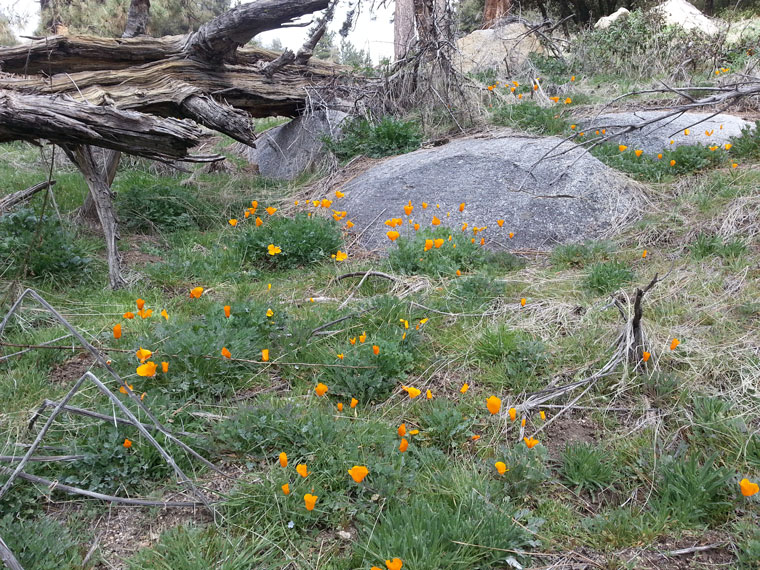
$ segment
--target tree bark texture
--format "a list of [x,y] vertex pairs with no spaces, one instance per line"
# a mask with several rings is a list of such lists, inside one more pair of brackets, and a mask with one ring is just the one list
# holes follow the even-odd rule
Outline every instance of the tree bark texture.
[[511,5],[511,0],[486,0],[484,9],[483,24],[483,28],[490,28],[494,23],[508,15]]

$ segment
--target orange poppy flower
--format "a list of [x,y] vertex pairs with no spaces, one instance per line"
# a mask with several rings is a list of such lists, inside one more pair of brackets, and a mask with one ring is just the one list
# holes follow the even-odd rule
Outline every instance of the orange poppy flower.
[[500,461],[499,461],[494,464],[494,465],[497,471],[500,475],[502,475],[508,470],[505,463]]
[[464,383],[460,389],[460,393],[464,394],[465,393],[467,392],[469,388],[469,384],[468,383]]
[[361,335],[359,337],[359,341],[360,343],[364,343],[366,339],[366,331]]
[[190,297],[196,299],[200,298],[203,292],[203,287],[196,287],[190,290]]
[[426,239],[425,242],[424,247],[424,251],[427,251],[433,248],[434,244],[434,241],[431,239]]
[[541,420],[545,421],[546,419],[546,415],[544,411],[543,410],[539,412],[539,417],[540,415]]
[[338,250],[336,254],[336,260],[339,262],[341,262],[347,259],[347,253]]
[[394,241],[400,237],[400,236],[399,232],[392,230],[386,233],[387,237],[392,241]]
[[128,319],[134,319],[135,315],[131,312],[127,312],[123,314],[123,318]]
[[282,252],[281,248],[273,244],[269,244],[268,247],[268,253],[271,257]]
[[324,396],[324,394],[330,389],[326,385],[320,382],[315,388],[315,393],[320,397]]
[[224,346],[221,350],[221,355],[226,358],[229,359],[231,359],[231,352],[225,347]]
[[441,223],[440,219],[436,216],[434,216],[431,222],[431,223],[433,226],[437,226],[441,224]]
[[169,363],[165,361],[162,361],[161,365],[163,374],[164,373],[168,373],[169,365]]
[[648,362],[651,356],[651,353],[646,351],[644,352],[643,353],[643,362]]
[[725,150],[730,150],[732,148],[732,144],[730,143],[726,143],[724,146]]
[[688,128],[684,130],[684,135],[687,136],[690,134],[690,130]]
[[270,216],[274,214],[277,210],[277,208],[271,207],[272,206],[268,207],[265,210]]
[[550,97],[550,101],[551,99],[554,103],[558,103],[559,101],[559,97],[555,97],[557,96],[553,97]]
[[406,438],[402,438],[399,447],[399,451],[403,453],[407,451],[409,444],[408,440]]
[[270,358],[269,353],[269,349],[262,349],[261,354],[261,358],[263,362],[268,362]]
[[472,441],[476,441],[480,439],[481,437],[481,435],[475,434],[477,435],[473,435],[471,438]]
[[[126,395],[128,393],[126,387],[124,386],[120,386],[119,391],[121,394],[125,394]],[[128,385],[130,391],[133,391],[133,385]]]
[[279,455],[279,463],[283,468],[287,467],[288,463],[288,458],[286,453],[282,451]]
[[327,199],[323,199],[321,202],[321,206],[324,208],[328,208],[331,206],[332,202],[331,200]]
[[306,510],[311,511],[315,508],[315,505],[318,499],[318,496],[312,495],[308,493],[304,495],[304,499],[305,505]]
[[743,496],[748,497],[752,496],[756,494],[760,491],[760,486],[756,483],[751,482],[746,477],[739,482],[740,486],[741,492]]
[[736,168],[738,167],[738,163],[734,162],[731,165],[731,167],[735,169]]
[[365,477],[369,474],[369,470],[364,466],[353,466],[348,472],[349,474],[356,483],[361,483]]
[[301,477],[306,478],[309,474],[307,467],[307,464],[299,464],[295,467],[297,472]]
[[436,249],[440,248],[444,243],[446,241],[442,238],[439,238],[434,240],[434,245]]
[[524,436],[524,441],[526,445],[529,449],[531,449],[540,442],[538,440],[532,437],[528,438]]
[[238,221],[237,219],[229,219],[228,222],[231,226],[235,227],[237,225]]
[[640,157],[643,153],[643,150],[638,149],[634,151],[636,157]]
[[143,298],[138,298],[136,301],[136,303],[138,310],[142,310],[145,304],[145,300],[141,299]]
[[132,446],[132,441],[128,439],[125,439],[123,443],[123,447],[127,449],[131,448]]
[[355,225],[354,224],[352,221],[348,220],[346,222],[346,227],[350,229],[351,228]]
[[136,351],[136,356],[140,362],[140,363],[144,363],[146,360],[152,356],[152,352],[141,347],[140,347],[138,351]]
[[623,144],[619,145],[619,151],[622,152],[623,152],[628,148],[627,145],[621,145]]
[[459,212],[463,212],[465,208],[466,204],[464,202],[459,205]]
[[497,414],[500,410],[501,406],[501,399],[495,396],[490,396],[486,401],[487,408],[489,412],[493,415]]
[[336,357],[342,361],[344,358],[344,354],[342,353],[338,353]]
[[675,166],[676,162],[675,160],[671,160],[670,163],[671,168],[673,166]]
[[526,298],[521,298],[521,299],[520,303],[523,308],[525,306],[527,301]]
[[137,367],[136,371],[139,376],[144,377],[154,377],[156,373],[157,366],[154,362],[150,361]]
[[402,390],[406,391],[411,399],[413,399],[420,395],[421,391],[417,388],[411,387],[402,386]]
[[566,104],[570,104],[572,103],[572,99],[569,97],[565,99],[564,103]]
[[224,314],[226,318],[229,318],[231,314],[231,308],[229,305],[225,305],[224,308]]
[[335,193],[335,197],[339,199],[339,198],[343,198],[345,195],[344,193],[340,191],[336,191]]
[[526,419],[524,416],[521,421],[521,426],[524,427],[526,426]]
[[512,408],[509,408],[508,413],[511,420],[511,421],[515,421],[517,415],[516,410],[513,406]]
[[406,428],[405,423],[403,423],[397,428],[397,432],[399,437],[404,437],[406,434]]
[[374,355],[378,355],[380,350],[379,346],[377,345],[373,345],[372,349]]
[[290,493],[290,489],[289,484],[285,483],[287,484],[283,484],[281,487],[282,490],[284,495],[289,495]]
[[420,224],[418,223],[414,223],[414,227],[413,225],[415,231],[418,231],[420,227]]
[[161,316],[165,318],[166,322],[167,321],[169,320],[169,316],[166,310],[165,309],[160,312]]
[[350,404],[350,406],[352,409],[356,407],[358,403],[358,400],[354,398],[352,398]]
[[257,215],[255,222],[256,227],[260,227],[263,223],[263,220],[259,217]]
[[426,392],[426,397],[428,400],[432,399],[433,396],[431,391],[429,388]]
[[503,219],[499,219],[498,221],[497,219],[497,224],[499,227],[503,227],[504,223],[504,221]]
[[113,335],[116,340],[120,339],[122,335],[122,329],[121,324],[116,324],[113,328]]
[[409,204],[408,204],[403,207],[404,211],[407,216],[411,215],[412,212],[414,208],[411,203],[410,201]]
[[680,342],[677,338],[673,338],[670,345],[670,349],[671,351],[676,349],[676,348],[680,343]]
[[387,560],[385,561],[387,569],[390,570],[401,570],[403,564],[401,559],[399,558],[394,558],[391,560]]
[[342,412],[344,407],[343,403],[338,403],[337,406],[337,410],[340,412]]
[[660,158],[661,160],[663,156],[660,152],[657,156],[658,161]]

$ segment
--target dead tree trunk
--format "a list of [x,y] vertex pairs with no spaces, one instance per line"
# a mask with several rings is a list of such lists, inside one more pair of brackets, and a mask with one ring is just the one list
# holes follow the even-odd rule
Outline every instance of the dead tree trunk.
[[394,14],[394,56],[396,61],[403,59],[406,55],[415,38],[415,27],[414,22],[415,12],[413,0],[396,0]]
[[483,28],[490,28],[494,23],[508,15],[511,5],[511,0],[486,0],[485,5],[483,19]]
[[126,285],[121,273],[121,257],[119,253],[117,243],[119,239],[118,221],[113,202],[113,195],[104,162],[95,158],[93,146],[85,145],[68,146],[64,144],[62,147],[71,161],[76,165],[85,178],[102,227],[105,239],[108,265],[109,283],[112,289],[119,289]]

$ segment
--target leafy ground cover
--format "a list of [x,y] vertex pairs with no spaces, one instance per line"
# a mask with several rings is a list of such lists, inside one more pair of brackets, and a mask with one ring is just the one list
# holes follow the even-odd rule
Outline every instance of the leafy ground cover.
[[[54,192],[62,218],[39,196],[26,209],[0,218],[0,261],[4,312],[19,282],[34,287],[103,352],[149,409],[224,473],[215,473],[163,437],[159,437],[184,471],[218,501],[214,518],[202,510],[113,507],[20,480],[1,501],[0,534],[27,568],[103,567],[189,569],[211,568],[452,569],[537,567],[564,560],[604,568],[725,567],[754,568],[760,555],[760,506],[754,485],[760,480],[759,399],[760,347],[760,176],[755,145],[749,138],[729,149],[680,149],[675,163],[611,146],[597,151],[609,164],[649,183],[641,220],[605,241],[561,246],[546,255],[522,256],[485,250],[469,229],[450,236],[437,228],[420,228],[410,237],[395,235],[395,217],[407,224],[404,202],[396,205],[387,231],[393,241],[389,258],[370,257],[353,246],[352,213],[342,211],[340,190],[316,197],[301,182],[283,185],[239,171],[194,175],[194,186],[182,186],[185,175],[157,174],[140,161],[117,177],[118,207],[125,224],[122,242],[130,287],[119,291],[104,290],[103,252],[97,238],[67,221],[84,196],[84,187],[63,165]],[[189,497],[158,453],[135,428],[66,413],[53,424],[40,453],[77,456],[74,461],[30,464],[27,473],[101,493],[164,500]],[[0,361],[0,455],[16,455],[36,434],[27,430],[28,415],[46,399],[58,400],[85,370],[103,373],[50,317],[28,302],[2,338],[4,355],[47,344]],[[623,301],[656,273],[665,278],[646,296],[644,323],[649,340],[647,361],[621,365],[586,390],[523,411],[527,395],[588,377],[610,359],[622,321],[610,295]],[[570,135],[571,113],[584,99],[570,92],[559,118],[537,107],[494,111],[499,122],[530,130]],[[10,191],[45,177],[46,165],[29,146],[4,145],[0,178]],[[70,402],[112,418],[115,408],[91,385]],[[365,125],[353,134],[351,153],[372,130]],[[711,547],[677,556],[673,551],[697,545]],[[397,140],[388,121],[382,140]],[[369,269],[393,278],[370,277],[359,283]],[[508,235],[510,229],[494,227],[484,233]],[[124,404],[141,414],[124,393]]]

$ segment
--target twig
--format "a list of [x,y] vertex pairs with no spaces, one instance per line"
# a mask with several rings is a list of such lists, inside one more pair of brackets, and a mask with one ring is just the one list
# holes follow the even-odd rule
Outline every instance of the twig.
[[[53,481],[21,471],[16,475],[20,479],[47,486],[51,491],[58,490],[110,502],[136,506],[181,507],[194,507],[205,506],[204,502],[157,501],[138,499],[132,499],[107,495],[63,484],[56,481]],[[0,466],[0,473],[8,474],[12,471],[4,467]]]
[[384,278],[394,282],[398,280],[397,278],[389,274],[378,271],[371,270],[366,272],[362,272],[362,271],[346,273],[341,275],[336,278],[337,281],[352,277],[365,276],[374,276]]
[[[109,423],[118,423],[124,425],[134,425],[132,421],[116,416],[110,416],[86,409],[72,406],[64,406],[62,409],[63,412],[99,419]],[[27,429],[32,430],[35,423],[40,414],[48,407],[56,406],[57,402],[45,399],[28,423]],[[176,434],[182,436],[191,437],[197,435],[187,432],[177,430]],[[140,422],[142,426],[147,429],[156,430],[157,428],[153,425]]]
[[725,542],[721,542],[702,546],[697,546],[658,553],[662,556],[666,557],[681,556],[679,555],[689,554],[697,552],[701,552],[715,549],[725,545]]

